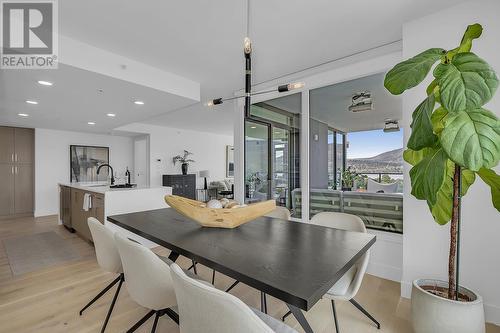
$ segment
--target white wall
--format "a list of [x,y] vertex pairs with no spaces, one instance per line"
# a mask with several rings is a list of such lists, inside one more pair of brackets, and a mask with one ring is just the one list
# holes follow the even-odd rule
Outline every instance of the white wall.
[[87,133],[63,131],[36,128],[35,134],[35,216],[41,216],[57,214],[59,210],[59,197],[57,184],[60,182],[70,182],[70,165],[69,146],[73,144],[86,145],[109,146],[110,163],[119,176],[124,176],[125,168],[133,166],[133,142],[132,138],[128,137],[104,135],[99,135]]
[[[233,145],[233,136],[180,129],[137,123],[121,127],[116,130],[146,134],[150,134],[150,186],[158,186],[162,185],[162,174],[177,174],[181,173],[181,166],[178,164],[174,166],[172,162],[173,156],[183,153],[184,148],[193,153],[192,157],[196,162],[190,165],[188,173],[195,173],[201,170],[210,170],[210,178],[206,181],[221,180],[227,177],[225,176],[226,154],[226,145]],[[197,179],[197,188],[203,187],[202,179]]]
[[[500,324],[500,214],[492,207],[489,189],[478,179],[463,201],[462,217],[461,284],[473,289],[484,297],[486,320]],[[468,24],[481,23],[484,29],[483,36],[473,44],[473,51],[491,64],[500,75],[500,46],[499,42],[500,30],[500,2],[496,0],[488,1],[471,1],[405,24],[403,32],[403,54],[405,59],[431,47],[454,48],[459,43],[463,33]],[[417,200],[410,195],[410,179],[408,175],[409,166],[405,165],[403,267],[402,296],[410,297],[411,281],[417,278],[432,278],[447,279],[447,261],[449,242],[449,225],[439,226],[433,220],[425,202]],[[425,96],[425,85],[405,93],[403,101],[403,125],[405,129],[405,146],[407,141],[412,112]],[[500,92],[486,107],[500,116]]]

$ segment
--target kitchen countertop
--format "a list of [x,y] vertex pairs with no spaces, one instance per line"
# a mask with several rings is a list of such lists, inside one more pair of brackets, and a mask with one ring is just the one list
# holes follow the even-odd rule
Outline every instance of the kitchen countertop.
[[72,183],[59,183],[60,186],[66,186],[85,191],[103,194],[107,192],[128,191],[144,190],[151,189],[160,188],[163,186],[139,186],[128,188],[109,188],[109,184],[101,182],[83,183],[74,182]]

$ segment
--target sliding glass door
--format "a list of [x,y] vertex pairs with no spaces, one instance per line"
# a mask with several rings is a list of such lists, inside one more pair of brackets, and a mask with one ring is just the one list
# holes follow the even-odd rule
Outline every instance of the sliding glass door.
[[[300,171],[299,137],[300,93],[296,96],[292,95],[284,97],[286,100],[279,99],[263,102],[252,105],[250,116],[245,119],[245,202],[249,203],[266,200],[276,200],[276,204],[290,209],[293,217],[300,217]],[[292,105],[297,108],[295,112],[291,112],[283,107]]]

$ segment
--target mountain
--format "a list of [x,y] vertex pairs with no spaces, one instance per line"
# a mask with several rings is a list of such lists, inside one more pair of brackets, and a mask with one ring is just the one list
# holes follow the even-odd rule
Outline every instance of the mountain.
[[376,173],[380,172],[397,173],[401,173],[402,171],[403,161],[402,157],[403,149],[401,148],[399,149],[391,150],[372,157],[366,158],[348,159],[346,165],[353,166],[357,173]]

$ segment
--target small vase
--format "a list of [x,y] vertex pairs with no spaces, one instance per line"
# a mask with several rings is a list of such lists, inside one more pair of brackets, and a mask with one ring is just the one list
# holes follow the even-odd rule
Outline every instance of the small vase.
[[182,163],[181,167],[182,173],[183,175],[187,175],[188,171],[188,163]]

